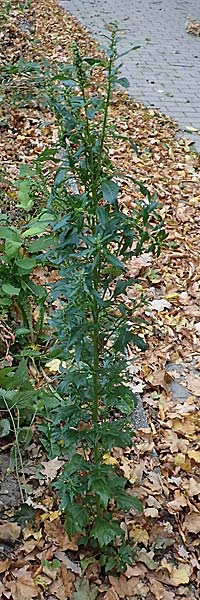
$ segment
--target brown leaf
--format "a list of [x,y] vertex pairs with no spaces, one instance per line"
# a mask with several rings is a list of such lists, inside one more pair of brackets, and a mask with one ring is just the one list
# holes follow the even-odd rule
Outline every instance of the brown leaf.
[[183,524],[184,531],[185,530],[196,534],[200,532],[200,513],[196,513],[194,512],[188,515],[187,515]]
[[70,599],[72,595],[73,587],[73,583],[72,576],[69,570],[63,565],[61,565],[61,576],[64,586],[66,597]]
[[193,375],[195,374],[190,373],[187,377],[186,381],[186,385],[187,389],[197,396],[200,396],[200,377]]
[[70,570],[74,573],[80,576],[81,576],[82,572],[80,566],[75,562],[71,561],[65,553],[61,551],[57,551],[55,554],[55,557],[59,560],[66,566],[68,570]]
[[149,586],[150,590],[154,596],[155,598],[155,600],[162,600],[163,598],[164,590],[164,586],[158,581],[154,579],[151,579],[150,582]]
[[58,457],[55,458],[49,461],[41,463],[43,467],[40,471],[49,481],[53,481],[55,478],[57,474],[57,473],[64,464],[64,461],[58,459]]
[[66,600],[66,595],[65,588],[63,582],[61,578],[58,578],[60,579],[56,579],[49,587],[49,590],[48,590],[51,594],[55,595],[58,600]]
[[[148,590],[144,584],[138,580],[138,577],[131,577],[131,578],[127,580],[125,576],[122,574],[117,578],[118,577],[109,576],[109,580],[112,586],[119,597],[121,599],[125,598],[127,596],[133,596],[139,594],[137,595],[141,596],[143,592],[143,597],[145,596],[145,592],[148,592]],[[143,589],[143,591],[140,595],[141,589],[140,589],[142,585]]]
[[191,477],[188,482],[184,487],[189,497],[192,497],[196,495],[200,495],[200,482],[196,481],[193,477]]
[[17,523],[6,522],[0,525],[0,541],[8,545],[13,546],[14,546],[15,542],[19,537],[21,532],[21,529]]
[[3,561],[1,559],[0,561],[0,573],[4,573],[9,567],[10,565],[10,561],[11,560],[7,559]]
[[60,550],[72,550],[77,551],[78,547],[75,541],[73,541],[73,538],[70,540],[67,534],[64,529],[64,528],[59,519],[57,519],[52,522],[47,521],[45,522],[44,527],[46,533],[49,539],[53,541],[58,545]]
[[6,587],[11,590],[13,600],[31,600],[35,597],[38,596],[38,591],[35,586],[32,578],[28,573],[22,577],[19,578],[15,581],[8,582],[6,583]]
[[175,493],[175,499],[172,501],[167,503],[167,510],[172,514],[173,514],[180,511],[185,506],[187,506],[187,501],[184,495],[182,493],[181,495],[178,489]]
[[113,587],[111,588],[109,588],[111,589],[107,591],[104,597],[104,600],[119,600],[119,597],[117,593]]

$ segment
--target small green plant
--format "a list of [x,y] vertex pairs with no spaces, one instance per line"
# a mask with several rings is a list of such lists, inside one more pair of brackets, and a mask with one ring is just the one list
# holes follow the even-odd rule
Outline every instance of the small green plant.
[[17,367],[8,367],[0,369],[0,410],[2,417],[0,420],[0,437],[11,436],[14,440],[11,455],[11,463],[16,472],[18,482],[22,501],[23,503],[26,498],[26,491],[21,484],[19,473],[21,473],[25,483],[22,448],[24,450],[30,443],[32,436],[31,423],[37,410],[37,394],[30,379],[26,360],[22,358]]
[[[60,499],[60,505],[65,517],[65,526],[69,535],[78,534],[80,544],[87,545],[94,554],[99,555],[102,566],[107,570],[124,570],[133,559],[133,552],[130,544],[125,541],[119,518],[119,511],[142,510],[142,504],[127,486],[127,482],[112,465],[105,462],[104,455],[112,452],[113,447],[131,447],[134,433],[131,416],[135,406],[136,400],[131,388],[126,356],[127,344],[135,344],[142,352],[147,347],[140,329],[145,325],[137,316],[138,306],[142,304],[143,298],[132,300],[132,310],[125,300],[127,289],[136,285],[137,281],[126,277],[126,263],[133,256],[137,256],[144,250],[159,253],[161,241],[165,236],[162,222],[157,212],[157,203],[150,196],[145,186],[131,178],[142,192],[140,201],[135,200],[135,209],[132,214],[125,214],[119,206],[120,182],[129,177],[115,168],[110,159],[111,142],[117,135],[109,114],[113,90],[116,84],[126,85],[128,81],[119,78],[115,62],[117,56],[116,43],[117,27],[113,25],[110,47],[104,58],[82,57],[77,47],[74,47],[74,62],[71,66],[60,65],[60,70],[49,83],[50,105],[56,116],[59,139],[58,144],[46,152],[46,158],[59,156],[60,164],[54,179],[48,206],[56,216],[56,222],[53,227],[56,240],[53,251],[49,255],[50,262],[58,268],[60,278],[52,289],[52,297],[59,307],[53,312],[51,320],[52,335],[55,341],[51,353],[52,358],[60,360],[57,391],[63,399],[57,408],[51,410],[53,447],[68,457],[63,472],[54,485]],[[105,78],[101,91],[96,82],[96,72],[100,69]],[[38,161],[46,159],[43,153]]]
[[[19,323],[17,330],[17,335],[29,335],[34,343],[36,332],[38,334],[41,330],[43,323],[47,292],[43,286],[35,284],[31,278],[34,268],[41,262],[37,259],[38,249],[38,243],[33,242],[27,243],[27,237],[29,230],[22,232],[13,227],[2,225],[0,228],[0,238],[1,242],[0,249],[0,306],[2,317],[6,312],[8,322],[13,321],[14,315]],[[33,301],[38,308],[38,319],[35,327],[33,323]]]

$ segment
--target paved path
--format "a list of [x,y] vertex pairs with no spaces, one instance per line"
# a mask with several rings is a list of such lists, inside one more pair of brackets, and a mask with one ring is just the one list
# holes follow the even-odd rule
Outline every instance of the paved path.
[[[64,0],[59,3],[83,23],[93,35],[102,41],[102,32],[108,33],[104,28],[107,23],[117,20],[121,30],[121,38],[118,48],[119,52],[124,52],[133,45],[141,45],[140,49],[123,57],[123,73],[129,79],[130,85],[129,91],[132,96],[146,105],[159,108],[162,112],[176,118],[183,131],[188,125],[200,130],[200,38],[185,32],[185,23],[188,15],[193,19],[200,21],[200,0]],[[196,150],[200,151],[200,135],[193,132],[185,135],[195,141]]]

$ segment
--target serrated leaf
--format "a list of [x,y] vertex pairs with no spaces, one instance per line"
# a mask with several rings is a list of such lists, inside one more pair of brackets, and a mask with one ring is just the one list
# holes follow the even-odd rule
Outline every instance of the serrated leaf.
[[136,497],[134,496],[129,495],[126,491],[126,490],[121,489],[123,490],[116,491],[116,495],[115,500],[118,507],[124,510],[129,510],[132,508],[138,512],[142,512],[143,508],[141,501]]
[[89,489],[99,497],[103,506],[106,508],[109,500],[110,498],[110,493],[109,486],[108,482],[101,477],[96,476],[91,482],[90,477],[89,479]]
[[121,536],[122,532],[120,528],[119,523],[115,522],[110,522],[103,519],[104,518],[97,517],[93,525],[91,532],[91,535],[95,540],[96,538],[100,547],[106,546],[111,543],[115,539],[117,535]]

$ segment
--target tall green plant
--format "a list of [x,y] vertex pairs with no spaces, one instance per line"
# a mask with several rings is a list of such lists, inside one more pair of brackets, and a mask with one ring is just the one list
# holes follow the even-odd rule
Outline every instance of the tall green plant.
[[[127,216],[119,207],[120,177],[124,180],[126,174],[118,172],[110,159],[111,138],[116,135],[109,113],[113,90],[117,83],[121,83],[115,63],[117,57],[116,44],[117,27],[113,26],[110,46],[105,58],[82,57],[78,48],[74,47],[74,61],[72,66],[61,65],[58,73],[49,83],[50,103],[57,120],[59,140],[56,146],[40,156],[40,161],[56,156],[60,157],[60,164],[54,179],[48,208],[56,212],[57,221],[54,227],[56,242],[49,259],[58,267],[60,278],[51,290],[53,299],[59,307],[53,313],[51,323],[55,335],[52,356],[60,360],[60,369],[58,390],[63,399],[58,409],[52,411],[52,440],[68,458],[62,474],[55,484],[65,516],[65,525],[69,535],[78,534],[80,542],[90,545],[94,552],[99,553],[101,562],[108,569],[123,570],[127,562],[132,562],[132,548],[124,539],[117,511],[142,510],[141,503],[126,486],[127,482],[111,464],[105,464],[105,454],[110,453],[113,447],[131,447],[133,434],[132,415],[136,399],[131,388],[127,366],[126,353],[127,344],[135,344],[142,352],[147,347],[141,334],[141,323],[136,317],[133,323],[134,310],[138,307],[138,299],[133,300],[133,310],[131,314],[123,297],[127,289],[135,284],[136,280],[126,278],[126,262],[133,256],[137,256],[143,249],[159,253],[160,243],[164,236],[163,225],[157,213],[157,206],[142,183],[136,182],[145,198],[135,202],[135,211]],[[100,91],[95,81],[97,69],[104,73],[104,82]]]

